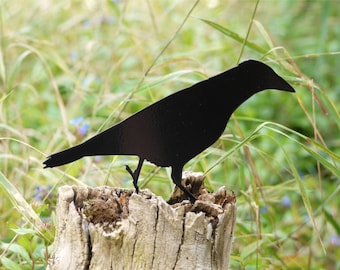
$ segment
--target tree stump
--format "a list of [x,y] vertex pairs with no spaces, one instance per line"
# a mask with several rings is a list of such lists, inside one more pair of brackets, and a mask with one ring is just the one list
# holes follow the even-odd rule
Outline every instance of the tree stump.
[[176,188],[168,202],[146,190],[137,194],[132,190],[113,188],[105,186],[96,188],[85,187],[65,186],[60,187],[57,208],[57,223],[56,236],[53,246],[53,252],[48,263],[48,269],[54,270],[59,269],[139,269],[227,269],[231,249],[233,230],[236,218],[236,200],[234,194],[227,194],[225,187],[221,188],[215,193],[209,193],[203,186],[204,175],[200,173],[184,173],[182,183],[199,199],[193,204],[184,199],[182,191]]

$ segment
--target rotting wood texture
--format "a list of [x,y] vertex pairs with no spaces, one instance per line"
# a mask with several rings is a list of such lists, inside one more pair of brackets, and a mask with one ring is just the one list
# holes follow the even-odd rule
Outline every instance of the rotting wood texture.
[[68,186],[64,186],[59,189],[59,196],[57,208],[57,232],[53,248],[53,252],[49,260],[48,269],[149,269],[227,269],[231,249],[233,230],[236,217],[236,200],[234,194],[227,194],[226,189],[220,188],[216,193],[208,193],[203,184],[204,175],[200,173],[184,173],[183,182],[199,199],[193,204],[188,201],[181,201],[181,190],[175,190],[168,202],[146,190],[136,194],[132,190],[113,188],[105,186],[96,188]]

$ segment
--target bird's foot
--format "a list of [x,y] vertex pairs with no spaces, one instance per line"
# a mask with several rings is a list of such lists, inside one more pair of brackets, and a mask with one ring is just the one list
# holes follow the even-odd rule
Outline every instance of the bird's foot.
[[186,191],[183,190],[186,195],[187,195],[189,200],[190,200],[190,202],[194,204],[197,199],[196,198],[191,192],[186,189],[184,190]]
[[189,197],[190,202],[194,204],[197,199],[191,194]]
[[131,176],[133,180],[133,184],[135,188],[136,193],[138,194],[139,192],[139,188],[137,182],[138,184],[138,175],[136,178],[136,171],[133,172],[129,166],[127,165],[125,165],[126,169]]

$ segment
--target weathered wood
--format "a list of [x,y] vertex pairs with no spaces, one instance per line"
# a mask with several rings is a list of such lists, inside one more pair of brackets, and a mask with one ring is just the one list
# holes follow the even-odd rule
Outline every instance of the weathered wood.
[[137,194],[130,190],[107,187],[89,188],[70,186],[64,186],[59,189],[59,196],[57,208],[57,231],[55,241],[53,245],[53,253],[49,261],[48,269],[139,269],[227,269],[228,265],[236,214],[235,196],[227,194],[224,188],[219,189],[215,194],[208,193],[203,184],[204,174],[194,173],[184,174],[183,182],[199,199],[193,205],[188,201],[181,201],[182,192],[176,188],[168,203],[146,190]]

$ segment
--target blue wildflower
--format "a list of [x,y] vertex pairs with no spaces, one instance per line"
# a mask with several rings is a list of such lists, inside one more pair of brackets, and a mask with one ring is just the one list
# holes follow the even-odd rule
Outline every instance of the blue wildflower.
[[78,60],[78,56],[77,52],[71,52],[69,55],[69,57],[72,62],[76,62]]
[[89,124],[88,122],[84,122],[84,118],[82,117],[77,117],[79,118],[74,118],[70,120],[70,124],[76,126],[77,130],[77,134],[82,138],[86,135],[89,129]]
[[332,235],[331,240],[331,245],[334,246],[340,246],[340,238],[337,234],[333,234],[335,235]]
[[37,201],[41,201],[48,195],[49,198],[51,196],[50,191],[52,188],[52,186],[50,185],[48,185],[44,187],[42,186],[36,186],[34,194],[34,199]]
[[74,118],[69,121],[70,124],[73,125],[77,126],[81,123],[83,122],[84,118],[82,117],[77,117],[79,118]]
[[103,156],[94,156],[94,162],[97,163],[101,162],[103,160]]
[[264,206],[260,208],[260,213],[263,214],[267,213],[268,211],[268,210],[267,206]]
[[289,197],[288,196],[284,196],[281,200],[281,204],[286,208],[290,208],[291,206],[291,201]]
[[89,129],[89,125],[86,121],[84,124],[79,127],[78,128],[78,133],[82,136],[80,137],[84,137],[87,133]]

